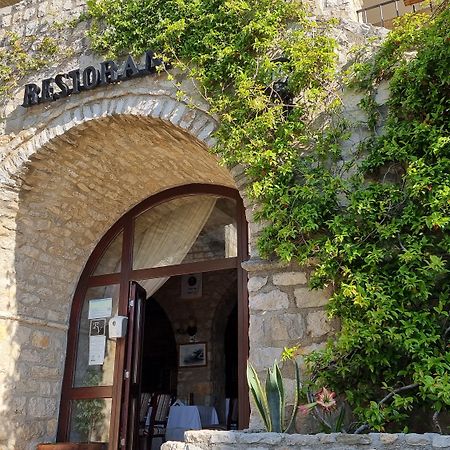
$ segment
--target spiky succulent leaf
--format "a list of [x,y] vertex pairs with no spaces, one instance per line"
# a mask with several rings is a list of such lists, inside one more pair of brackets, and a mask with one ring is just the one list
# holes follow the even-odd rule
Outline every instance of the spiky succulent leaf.
[[250,364],[248,364],[247,369],[247,379],[250,391],[251,392],[256,406],[263,421],[267,431],[272,431],[271,421],[270,417],[268,404],[266,394],[254,367]]
[[298,408],[300,400],[300,393],[302,385],[301,382],[300,373],[300,369],[298,364],[297,361],[293,360],[294,365],[295,369],[296,382],[296,386],[294,394],[294,403],[289,422],[286,427],[283,431],[284,432],[288,431],[291,427],[292,426],[298,411]]
[[345,409],[342,405],[334,428],[332,431],[333,432],[342,432],[345,416]]
[[276,432],[282,432],[281,415],[281,404],[280,389],[276,372],[276,363],[274,363],[274,366],[270,369],[267,370],[266,385],[266,393],[272,427],[271,431]]
[[273,370],[275,374],[278,386],[280,398],[280,422],[282,431],[284,431],[283,429],[285,421],[285,410],[286,404],[284,384],[281,372],[279,367],[276,361],[275,362],[273,368]]

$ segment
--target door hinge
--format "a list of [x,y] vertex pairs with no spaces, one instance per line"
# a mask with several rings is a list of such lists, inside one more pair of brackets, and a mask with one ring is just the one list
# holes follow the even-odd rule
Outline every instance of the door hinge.
[[121,447],[125,447],[125,438],[121,438],[120,441],[120,445]]
[[129,374],[130,375],[128,370],[125,370],[124,373],[124,378],[127,379],[129,378]]
[[129,308],[133,307],[134,305],[134,299],[131,299],[130,297],[129,302]]

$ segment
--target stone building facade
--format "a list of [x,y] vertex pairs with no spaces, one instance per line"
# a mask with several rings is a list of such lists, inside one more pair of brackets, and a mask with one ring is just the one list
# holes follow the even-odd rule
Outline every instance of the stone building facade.
[[[181,77],[183,90],[190,93],[196,102],[194,108],[177,99],[176,88],[164,75],[154,75],[105,86],[54,102],[22,108],[23,86],[79,67],[98,66],[103,59],[90,51],[85,35],[86,23],[73,23],[70,29],[61,26],[84,12],[85,2],[78,0],[25,0],[18,2],[0,1],[0,44],[14,35],[30,38],[30,49],[44,36],[54,37],[59,53],[31,75],[25,76],[0,103],[0,412],[0,449],[34,449],[39,442],[55,441],[56,437],[68,338],[72,302],[84,267],[102,237],[128,210],[153,195],[175,187],[194,184],[217,185],[238,190],[244,205],[249,237],[249,259],[242,264],[247,278],[249,325],[248,336],[251,361],[259,371],[279,359],[283,347],[300,343],[305,352],[320,348],[339,324],[328,321],[324,308],[330,292],[310,291],[307,286],[310,269],[259,260],[255,242],[262,225],[253,221],[254,206],[245,196],[246,179],[240,166],[227,171],[207,149],[213,145],[217,121],[189,81]],[[372,28],[354,22],[359,4],[340,0],[327,1],[316,4],[318,14],[342,17],[338,40],[347,48],[354,43],[364,43],[367,36],[377,34]],[[346,145],[349,150],[365,135],[364,125],[358,125]],[[357,97],[348,97],[347,115],[358,119]],[[197,320],[213,326],[214,314],[212,310],[203,316],[198,313]],[[195,391],[194,383],[182,395]],[[212,341],[212,337],[206,334],[201,339]]]

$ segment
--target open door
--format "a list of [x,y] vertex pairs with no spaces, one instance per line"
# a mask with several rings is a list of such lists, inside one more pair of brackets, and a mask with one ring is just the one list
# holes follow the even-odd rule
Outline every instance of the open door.
[[128,319],[128,326],[123,387],[121,419],[120,430],[120,449],[133,450],[138,449],[138,433],[141,384],[142,345],[144,334],[145,307],[146,293],[145,289],[135,282],[131,280],[129,290]]
[[[248,335],[249,316],[247,296],[247,277],[241,263],[248,258],[247,225],[243,203],[238,191],[229,187],[206,184],[191,184],[178,186],[157,193],[134,207],[119,219],[103,237],[91,255],[82,273],[73,300],[68,334],[65,372],[62,390],[57,442],[92,442],[107,445],[109,450],[137,450],[139,446],[140,390],[150,393],[154,389],[141,383],[141,359],[145,362],[143,351],[144,307],[147,303],[147,293],[154,295],[162,285],[161,281],[184,275],[232,270],[237,269],[238,394],[239,428],[248,427],[249,409],[248,393],[245,375],[249,344]],[[90,303],[102,299],[106,306],[100,319],[105,322],[104,332],[106,340],[104,356],[98,364],[90,364]],[[120,339],[109,338],[106,323],[114,316],[127,316],[129,321],[128,333]],[[180,320],[180,326],[173,326],[175,333],[183,333],[186,318]],[[85,412],[93,409],[95,417],[87,417]],[[181,395],[189,395],[192,390],[188,389]],[[214,396],[214,392],[208,392],[203,395]],[[141,282],[144,289],[132,280]]]

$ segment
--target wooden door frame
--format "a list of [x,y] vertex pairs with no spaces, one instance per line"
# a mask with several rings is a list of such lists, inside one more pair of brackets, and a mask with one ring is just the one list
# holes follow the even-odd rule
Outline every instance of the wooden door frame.
[[[248,230],[243,203],[238,191],[230,187],[206,184],[189,184],[175,187],[152,195],[125,213],[109,230],[98,243],[88,260],[79,280],[75,293],[70,315],[66,356],[57,437],[58,442],[68,441],[72,399],[112,398],[109,450],[119,449],[120,413],[123,378],[123,368],[126,344],[125,339],[117,339],[114,372],[114,381],[112,386],[74,388],[73,384],[75,372],[80,319],[87,289],[91,287],[115,284],[120,284],[118,315],[128,315],[128,289],[130,281],[220,270],[235,268],[238,274],[238,359],[239,429],[248,427],[250,410],[246,374],[246,369],[249,350],[249,341],[248,337],[249,321],[247,275],[240,264],[248,258]],[[134,219],[141,213],[160,204],[177,198],[203,194],[235,199],[237,208],[236,215],[238,246],[238,257],[190,263],[158,268],[132,270]],[[92,275],[110,243],[123,231],[121,265],[121,272],[104,275]]]
[[[140,403],[141,370],[142,362],[142,349],[144,334],[145,310],[145,301],[147,298],[147,294],[144,288],[134,281],[129,282],[128,327],[126,342],[127,351],[125,365],[125,371],[128,372],[128,376],[123,383],[121,417],[119,436],[120,441],[123,441],[126,448],[130,448],[130,435],[133,446],[138,440],[138,418],[137,414]],[[131,400],[133,405],[129,406]],[[137,391],[134,390],[137,385]]]

